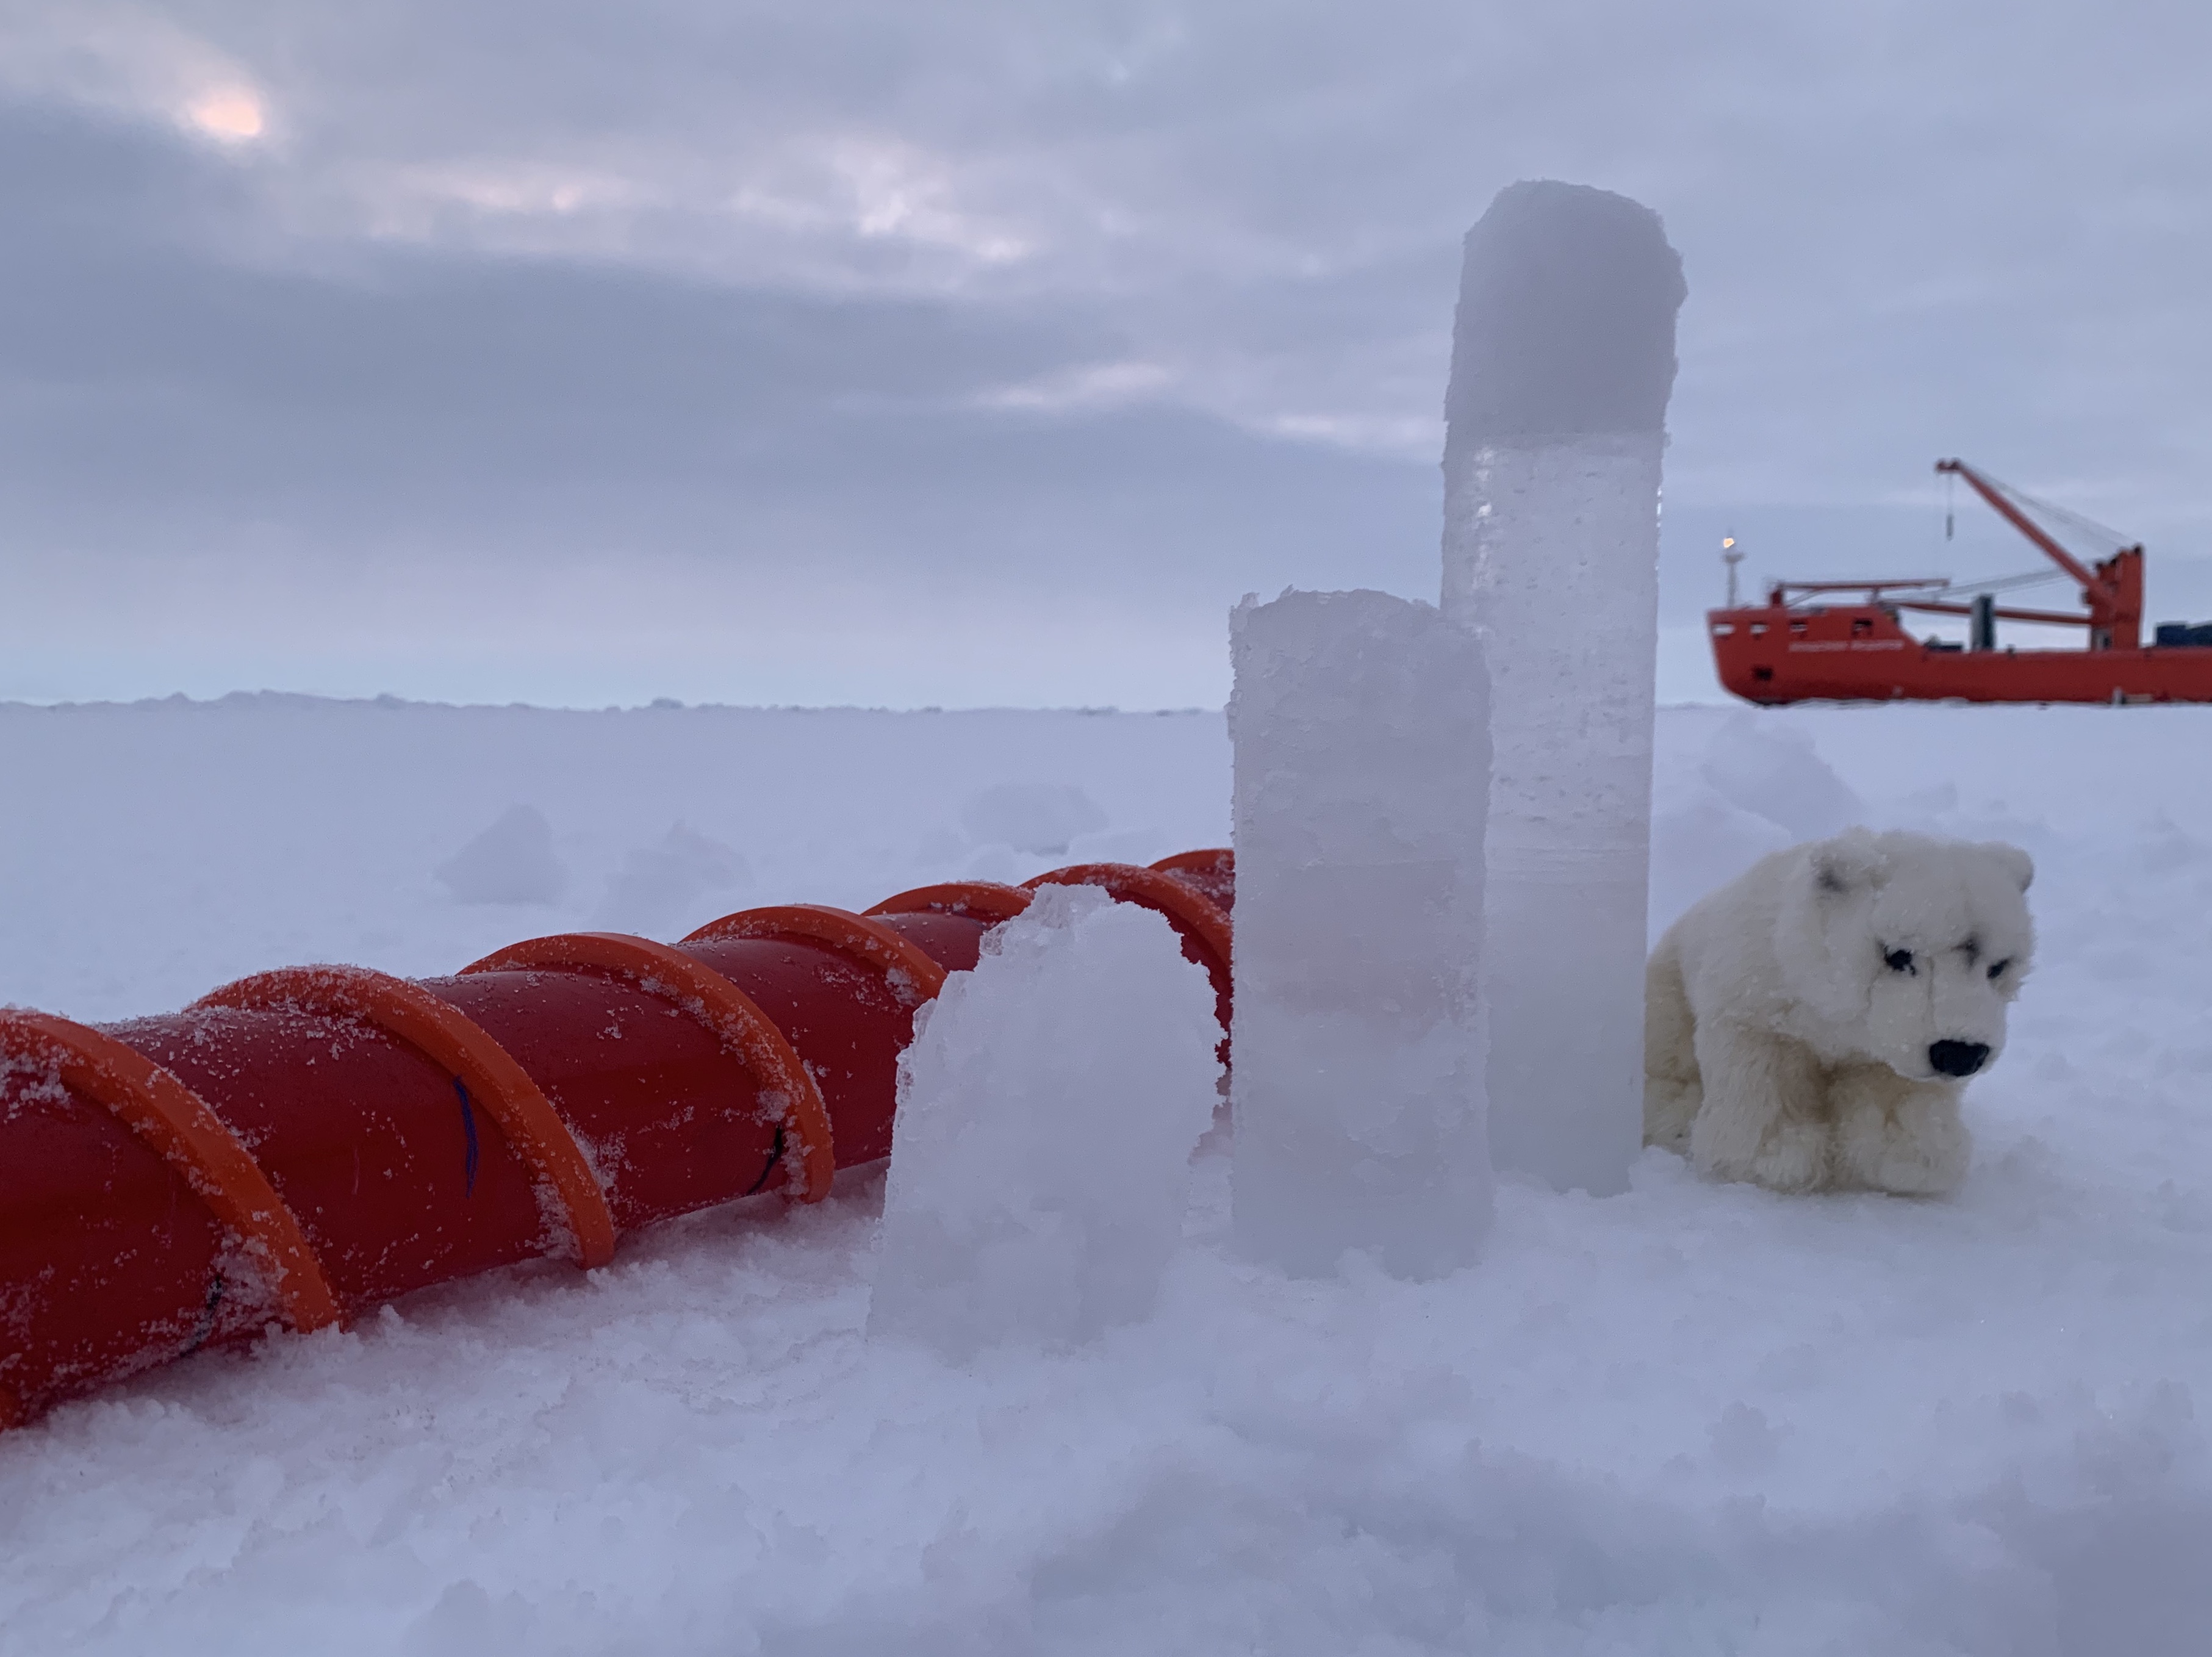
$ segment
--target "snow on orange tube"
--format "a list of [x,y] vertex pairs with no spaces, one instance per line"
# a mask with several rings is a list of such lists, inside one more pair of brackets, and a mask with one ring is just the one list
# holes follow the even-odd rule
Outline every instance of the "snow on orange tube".
[[355,967],[306,967],[258,974],[218,989],[181,1012],[93,1028],[38,1012],[0,1009],[0,1429],[29,1419],[58,1400],[201,1350],[253,1339],[273,1322],[312,1331],[423,1286],[544,1255],[604,1265],[621,1232],[764,1190],[809,1202],[827,1195],[834,1172],[890,1153],[898,1055],[947,973],[973,968],[988,929],[1022,911],[1041,883],[1091,883],[1163,913],[1214,981],[1225,1030],[1234,859],[1209,850],[1141,866],[1094,863],[1053,871],[1022,887],[972,881],[915,889],[857,914],[821,905],[783,905],[722,916],[673,945],[618,934],[578,932],[515,944],[447,977],[411,981]]

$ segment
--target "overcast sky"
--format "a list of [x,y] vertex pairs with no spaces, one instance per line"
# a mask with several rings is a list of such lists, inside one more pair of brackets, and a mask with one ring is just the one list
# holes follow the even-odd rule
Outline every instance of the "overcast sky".
[[1364,585],[1434,596],[1442,406],[1460,237],[1503,185],[1552,176],[1622,191],[1660,210],[1689,277],[1668,465],[1667,692],[1704,684],[1694,612],[1716,595],[1712,540],[1736,526],[1762,574],[2026,568],[2034,555],[1978,525],[1947,548],[1929,463],[1951,452],[2149,539],[2154,611],[2212,614],[2212,335],[2211,8],[2167,4],[1376,3],[988,3],[667,0],[119,5],[50,0],[0,9],[0,696],[80,697],[262,688],[595,704],[639,700],[1190,705],[1225,694],[1224,610],[1244,590]]

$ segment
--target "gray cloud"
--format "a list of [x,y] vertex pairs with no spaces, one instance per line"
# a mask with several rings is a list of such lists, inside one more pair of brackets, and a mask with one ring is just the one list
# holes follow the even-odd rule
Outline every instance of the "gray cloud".
[[1353,454],[1293,451],[1174,405],[1087,410],[999,405],[989,394],[1118,355],[1111,319],[1092,308],[719,288],[648,268],[410,248],[378,250],[337,275],[229,266],[162,224],[131,228],[130,203],[190,193],[198,179],[161,146],[46,120],[0,125],[0,151],[44,161],[19,169],[0,204],[17,222],[50,224],[96,199],[99,235],[24,236],[0,252],[0,275],[25,325],[0,337],[0,409],[11,440],[7,500],[19,527],[66,549],[112,552],[233,532],[243,522],[352,549],[446,537],[459,551],[579,550],[640,542],[718,554],[928,566],[951,580],[1040,578],[1051,588],[1097,568],[1174,585],[1200,566],[1236,579],[1236,549],[1206,545],[1236,525],[1289,543],[1292,568],[1315,524],[1372,513],[1377,495],[1422,493],[1419,469]]

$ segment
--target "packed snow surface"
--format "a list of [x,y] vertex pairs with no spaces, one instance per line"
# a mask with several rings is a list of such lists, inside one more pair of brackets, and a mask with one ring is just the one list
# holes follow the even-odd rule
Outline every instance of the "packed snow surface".
[[1233,1208],[1235,1231],[1246,1254],[1298,1274],[1332,1272],[1345,1247],[1367,1248],[1394,1275],[1437,1277],[1474,1261],[1491,1219],[1492,1190],[1478,995],[1490,765],[1488,683],[1480,639],[1429,605],[1376,592],[1286,592],[1266,604],[1249,597],[1233,613],[1236,891]]
[[1220,1033],[1212,980],[1158,913],[1112,901],[1097,887],[1045,885],[1024,913],[988,934],[975,969],[954,974],[918,1017],[915,1037],[901,1060],[894,1138],[869,1323],[872,1336],[909,1338],[957,1362],[1006,1342],[1073,1346],[1150,1314],[1182,1237],[1194,1147],[1212,1125],[1218,1096]]
[[[1209,1141],[1155,1314],[1075,1350],[1010,1343],[963,1365],[866,1334],[883,1178],[865,1173],[809,1211],[756,1199],[633,1237],[596,1273],[550,1263],[425,1292],[356,1326],[177,1364],[0,1438],[0,1651],[13,1652],[1272,1653],[2196,1654],[2212,1617],[2212,1467],[2197,1401],[2212,1394],[2212,709],[1916,708],[1662,711],[1651,919],[1662,923],[1712,881],[1834,816],[2020,843],[2036,857],[2040,950],[2002,1061],[1967,1092],[1975,1164],[1954,1200],[1790,1197],[1700,1183],[1664,1154],[1644,1154],[1626,1193],[1596,1200],[1505,1179],[1484,1259],[1440,1282],[1408,1284],[1367,1266],[1302,1281],[1240,1260],[1229,1246],[1226,1156]],[[744,878],[702,907],[804,899],[852,904],[965,871],[1019,878],[1053,862],[963,831],[968,802],[1007,782],[1081,788],[1107,816],[1068,855],[1147,859],[1225,836],[1231,765],[1219,717],[473,710],[276,701],[0,712],[0,998],[93,1019],[173,1006],[237,972],[312,959],[445,970],[514,937],[590,923],[635,851],[665,847],[673,824],[743,856]],[[550,902],[462,903],[434,871],[518,803],[544,813],[568,886]]]

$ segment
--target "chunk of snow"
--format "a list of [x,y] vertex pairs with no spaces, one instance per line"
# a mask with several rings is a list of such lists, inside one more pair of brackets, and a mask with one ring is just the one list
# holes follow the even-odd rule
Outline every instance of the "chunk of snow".
[[533,805],[514,804],[434,871],[435,877],[459,902],[476,904],[541,904],[556,901],[567,886],[567,871],[553,851],[551,826],[544,813]]
[[995,1344],[1073,1345],[1149,1314],[1183,1225],[1191,1150],[1212,1119],[1219,1073],[1213,987],[1161,916],[1087,887],[1045,886],[1025,913],[988,934],[976,968],[950,975],[940,995],[917,1016],[917,1035],[900,1061],[896,1115],[869,1333],[911,1337],[960,1362]]
[[1236,836],[1234,1176],[1236,1231],[1247,1251],[1296,1274],[1327,1273],[1347,1248],[1371,1249],[1395,1275],[1436,1277],[1473,1260],[1491,1219],[1492,1191],[1478,998],[1489,759],[1486,682],[1480,640],[1431,606],[1374,592],[1289,592],[1265,605],[1248,598],[1231,616]]
[[1492,1144],[1498,1165],[1597,1194],[1622,1191],[1641,1141],[1641,1032],[1654,716],[1659,489],[1665,408],[1674,373],[1674,319],[1685,294],[1680,262],[1650,209],[1606,191],[1544,181],[1510,186],[1468,235],[1448,403],[1443,608],[1483,636],[1491,674],[1494,764],[1488,837],[1487,1005]]

